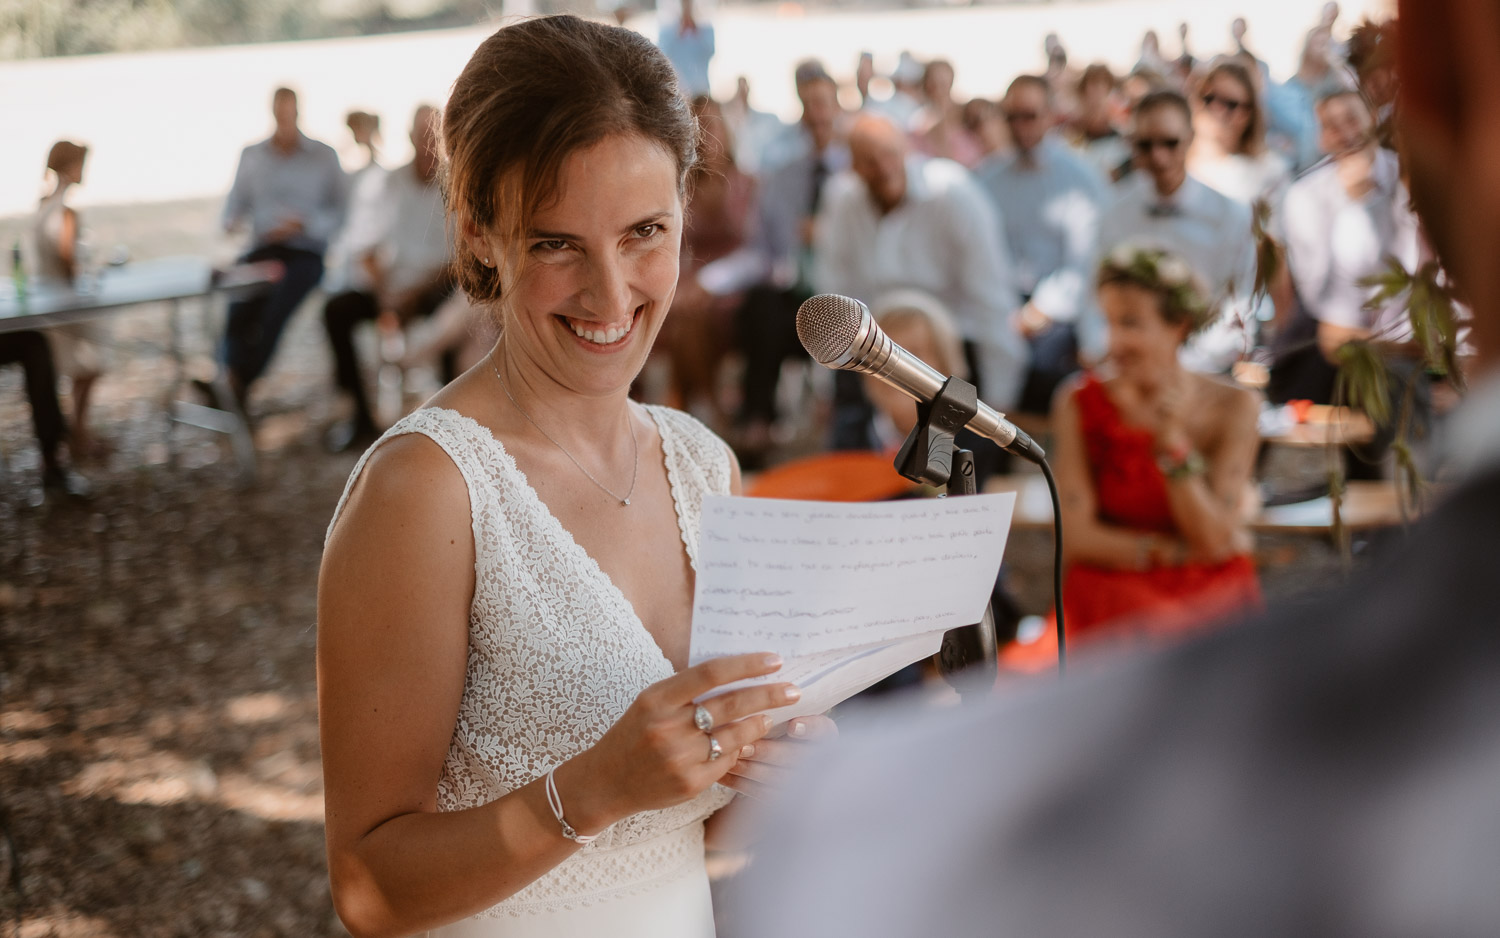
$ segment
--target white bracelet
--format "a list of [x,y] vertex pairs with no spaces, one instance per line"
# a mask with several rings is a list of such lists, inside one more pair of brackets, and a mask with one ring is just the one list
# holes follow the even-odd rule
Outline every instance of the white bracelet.
[[560,826],[563,836],[581,845],[586,845],[596,840],[598,835],[581,835],[565,820],[561,801],[554,779],[555,767],[546,774],[545,788],[549,806]]

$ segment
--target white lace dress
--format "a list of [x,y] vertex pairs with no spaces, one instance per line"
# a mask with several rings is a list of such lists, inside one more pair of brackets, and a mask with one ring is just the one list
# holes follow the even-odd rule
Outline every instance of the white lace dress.
[[[617,587],[545,506],[499,441],[481,424],[452,410],[427,407],[397,422],[382,438],[421,432],[442,447],[463,475],[469,492],[476,557],[466,680],[454,735],[438,782],[438,809],[448,811],[483,805],[521,787],[594,744],[647,686],[673,674],[673,668]],[[530,886],[478,916],[428,933],[445,938],[554,938],[598,935],[613,938],[702,938],[715,933],[704,862],[703,819],[730,800],[730,790],[716,786],[686,804],[626,817]],[[730,469],[726,446],[698,421],[675,410],[647,407],[660,433],[682,544],[695,565],[703,496],[729,492]],[[368,451],[352,472],[344,499],[369,457]]]

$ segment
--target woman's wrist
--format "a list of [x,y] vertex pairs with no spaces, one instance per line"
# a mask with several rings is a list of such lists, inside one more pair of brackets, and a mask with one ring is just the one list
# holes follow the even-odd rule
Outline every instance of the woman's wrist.
[[588,765],[589,752],[585,751],[557,767],[553,773],[553,781],[562,806],[563,819],[578,834],[586,836],[595,835],[630,813],[616,806],[603,786],[595,782],[601,776]]
[[1158,468],[1169,482],[1178,481],[1201,475],[1206,471],[1206,464],[1201,454],[1185,439],[1158,447],[1156,457]]
[[1137,570],[1144,571],[1157,568],[1183,566],[1188,560],[1188,549],[1186,543],[1180,539],[1157,534],[1141,534],[1137,536],[1135,566]]

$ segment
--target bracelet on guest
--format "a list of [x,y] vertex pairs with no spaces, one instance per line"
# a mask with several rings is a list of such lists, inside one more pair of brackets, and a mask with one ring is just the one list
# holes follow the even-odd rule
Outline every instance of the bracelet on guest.
[[1157,466],[1168,481],[1176,481],[1203,474],[1206,470],[1206,464],[1201,454],[1187,446],[1172,450],[1157,453]]
[[561,801],[554,778],[555,767],[546,774],[545,789],[549,806],[559,824],[564,837],[582,846],[586,845],[596,840],[598,835],[581,835],[565,820]]

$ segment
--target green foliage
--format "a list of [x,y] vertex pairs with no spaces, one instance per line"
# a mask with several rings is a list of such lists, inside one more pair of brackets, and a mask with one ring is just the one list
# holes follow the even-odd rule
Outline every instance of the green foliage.
[[1283,247],[1270,233],[1269,224],[1272,213],[1272,207],[1267,199],[1256,199],[1252,208],[1252,231],[1256,248],[1256,269],[1253,296],[1259,299],[1269,295],[1273,284],[1281,270]]
[[1358,340],[1346,343],[1338,350],[1335,398],[1364,413],[1378,425],[1388,424],[1391,418],[1390,407],[1390,375],[1388,366],[1378,345],[1374,342]]

